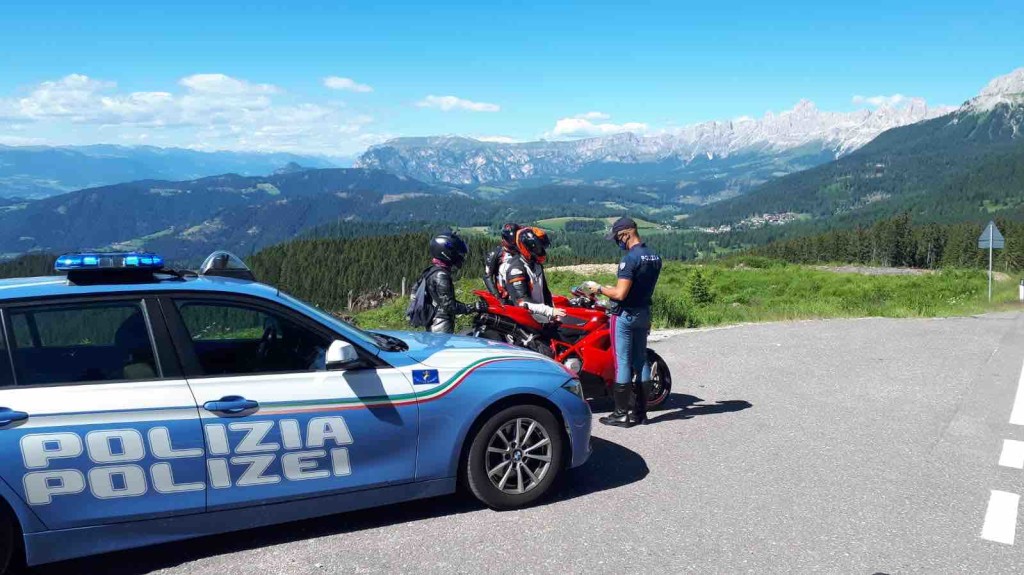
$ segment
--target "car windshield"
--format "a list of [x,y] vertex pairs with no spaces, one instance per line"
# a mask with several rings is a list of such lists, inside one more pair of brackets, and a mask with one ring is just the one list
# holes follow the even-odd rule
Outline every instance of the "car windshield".
[[350,338],[357,340],[362,344],[377,348],[390,348],[388,340],[379,335],[362,330],[353,324],[336,317],[317,307],[298,299],[283,292],[279,292],[280,297],[285,300],[293,306],[323,322],[334,327]]

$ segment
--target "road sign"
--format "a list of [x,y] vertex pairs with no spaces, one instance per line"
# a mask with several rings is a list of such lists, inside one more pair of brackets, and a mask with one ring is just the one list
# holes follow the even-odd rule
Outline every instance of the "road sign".
[[978,241],[980,249],[988,249],[989,253],[988,286],[988,298],[991,303],[992,297],[992,278],[993,256],[993,249],[1005,249],[1005,239],[996,226],[991,220],[980,236]]
[[993,222],[990,221],[988,225],[979,237],[979,249],[1000,249],[1005,248],[1005,239]]

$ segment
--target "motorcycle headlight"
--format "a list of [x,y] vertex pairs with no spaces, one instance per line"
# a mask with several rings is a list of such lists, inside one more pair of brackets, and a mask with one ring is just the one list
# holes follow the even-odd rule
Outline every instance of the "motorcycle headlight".
[[578,379],[573,379],[568,381],[560,387],[579,397],[580,399],[585,401],[581,383]]

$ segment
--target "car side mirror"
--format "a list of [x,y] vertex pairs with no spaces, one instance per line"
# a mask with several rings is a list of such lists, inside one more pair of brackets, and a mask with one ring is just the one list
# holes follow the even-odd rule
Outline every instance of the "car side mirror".
[[330,345],[326,353],[326,368],[329,370],[335,370],[344,369],[352,366],[360,361],[356,348],[351,344],[347,342],[339,340],[334,340]]

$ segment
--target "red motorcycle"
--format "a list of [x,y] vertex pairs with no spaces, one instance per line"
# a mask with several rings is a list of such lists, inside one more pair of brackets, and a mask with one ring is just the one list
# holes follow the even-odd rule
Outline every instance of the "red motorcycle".
[[[476,314],[471,335],[523,347],[551,357],[579,376],[587,397],[610,394],[615,381],[615,361],[611,335],[609,310],[593,297],[585,294],[578,288],[573,288],[573,299],[554,295],[553,306],[565,309],[567,316],[549,323],[540,323],[527,308],[502,303],[492,294],[483,290],[473,292],[487,303],[488,311]],[[657,407],[665,401],[671,392],[671,374],[665,361],[653,350],[647,348],[647,360],[651,368],[651,387],[648,391],[648,408]]]

